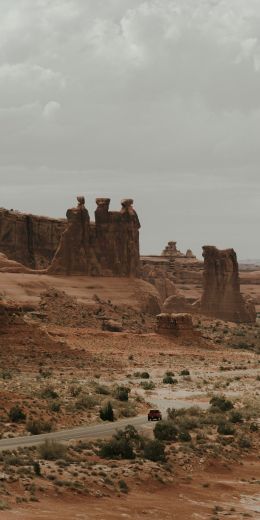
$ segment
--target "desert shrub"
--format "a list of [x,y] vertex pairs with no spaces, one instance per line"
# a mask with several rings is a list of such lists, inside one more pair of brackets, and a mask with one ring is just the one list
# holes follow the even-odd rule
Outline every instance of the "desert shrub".
[[217,409],[223,412],[231,410],[234,406],[232,402],[224,397],[225,396],[213,396],[210,401],[211,407],[211,409]]
[[126,482],[122,479],[120,480],[119,481],[119,487],[121,492],[128,493],[128,487]]
[[255,432],[259,430],[258,424],[256,423],[251,423],[249,428],[251,432]]
[[145,371],[140,373],[140,378],[144,379],[148,379],[150,378],[150,374],[147,372]]
[[181,431],[178,436],[178,439],[183,442],[188,442],[192,440],[190,433],[187,431]]
[[114,391],[114,397],[119,400],[122,401],[128,401],[128,397],[130,392],[130,389],[124,386],[118,386]]
[[79,385],[73,384],[71,384],[69,388],[70,393],[72,397],[76,397],[81,393],[82,389],[83,388]]
[[185,369],[181,371],[180,374],[182,376],[189,376],[190,375],[190,371],[187,369]]
[[109,402],[103,406],[100,410],[99,414],[101,419],[104,421],[114,421],[114,413],[112,405],[109,400]]
[[39,444],[38,451],[40,458],[47,460],[52,460],[65,459],[67,455],[67,448],[65,445],[53,440],[46,440],[45,442],[40,445]]
[[15,406],[11,408],[8,414],[9,418],[12,422],[20,422],[25,420],[26,419],[26,415],[19,405],[15,405]]
[[176,375],[170,370],[166,371],[165,374],[166,376],[170,376],[174,377]]
[[27,431],[31,433],[33,435],[38,435],[42,433],[51,432],[52,430],[52,425],[51,423],[47,421],[43,421],[38,419],[27,420],[26,427]]
[[8,380],[12,379],[12,375],[11,371],[7,369],[3,369],[0,373],[0,377],[4,380]]
[[140,384],[141,387],[145,390],[153,390],[156,386],[154,382],[150,381],[142,381]]
[[243,422],[243,418],[242,413],[236,410],[232,410],[229,416],[229,420],[233,423],[241,423]]
[[177,438],[178,430],[174,424],[172,423],[174,422],[167,420],[169,421],[161,421],[156,423],[154,430],[154,434],[155,438],[162,441],[164,440],[169,441],[176,440]]
[[52,373],[52,370],[46,369],[45,370],[41,368],[40,367],[39,372],[40,376],[45,379],[46,378],[47,378],[51,377]]
[[55,412],[59,412],[61,408],[61,406],[59,402],[52,402],[50,405],[50,411]]
[[98,383],[95,387],[95,391],[97,394],[104,395],[109,395],[110,393],[110,391],[108,387],[104,385],[100,385]]
[[177,383],[177,380],[175,379],[170,375],[165,375],[163,379],[163,384],[173,384]]
[[251,448],[252,444],[250,439],[248,437],[244,436],[239,439],[239,445],[241,448],[245,448],[247,449]]
[[77,400],[75,403],[75,406],[77,410],[88,410],[92,408],[97,405],[98,402],[96,398],[95,397],[90,395],[82,394]]
[[169,408],[167,409],[167,413],[168,419],[177,420],[182,417],[191,416],[197,417],[199,418],[203,415],[203,411],[197,406],[191,406],[193,407],[176,409],[174,408]]
[[233,435],[235,431],[234,427],[231,423],[225,422],[221,423],[220,423],[217,429],[217,432],[222,435]]
[[40,476],[41,474],[41,469],[39,461],[34,461],[33,464],[33,469],[36,476]]
[[40,394],[41,397],[45,399],[57,399],[59,397],[58,393],[54,390],[52,386],[49,385],[42,389],[42,390]]
[[99,453],[101,457],[111,459],[115,458],[130,459],[134,459],[135,457],[132,444],[129,439],[123,437],[119,438],[113,437],[112,439],[104,443],[101,447]]
[[23,466],[24,462],[24,460],[15,453],[7,453],[6,455],[5,453],[3,460],[4,464],[6,467],[11,466]]
[[160,461],[166,461],[165,450],[163,443],[160,440],[156,439],[154,440],[150,440],[146,441],[143,452],[144,458],[155,462]]
[[122,417],[133,417],[137,415],[137,411],[135,406],[134,403],[127,402],[123,405],[125,406],[120,407],[119,412],[119,416]]
[[203,411],[198,407],[194,406],[186,409],[182,408],[178,410],[174,409],[167,409],[168,419],[173,420],[180,429],[185,431],[189,430],[194,429],[201,426],[201,424],[205,419]]

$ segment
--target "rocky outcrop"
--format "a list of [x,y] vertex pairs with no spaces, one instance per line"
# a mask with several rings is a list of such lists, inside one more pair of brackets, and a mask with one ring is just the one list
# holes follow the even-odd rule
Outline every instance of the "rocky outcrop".
[[170,296],[176,293],[176,288],[172,278],[170,274],[164,269],[160,265],[146,263],[142,265],[141,270],[141,277],[148,282],[153,285],[154,285],[160,295],[162,303]]
[[20,263],[13,260],[10,260],[5,254],[1,253],[0,254],[0,272],[19,273],[29,273],[33,272],[33,270],[26,267]]
[[[10,259],[31,269],[44,270],[50,274],[81,274],[97,276],[138,276],[140,267],[139,242],[139,231],[140,225],[138,217],[133,207],[133,199],[122,199],[120,211],[109,211],[110,198],[96,198],[97,207],[95,214],[95,222],[91,222],[85,204],[84,197],[78,197],[78,206],[67,211],[67,220],[62,219],[57,220],[0,209],[0,251]],[[5,267],[15,270],[15,264]],[[17,265],[18,271],[22,272],[22,268]]]
[[46,267],[51,261],[58,246],[61,234],[65,227],[65,223],[64,219],[54,219],[28,214],[24,214],[11,210],[0,208],[0,251],[5,254],[9,258],[18,262],[30,268],[39,269]]
[[207,315],[229,321],[251,323],[255,322],[256,316],[254,305],[250,301],[246,301],[240,293],[240,284],[237,257],[234,249],[219,250],[214,246],[203,246],[204,265],[203,284],[203,292],[201,300],[201,312]]
[[136,213],[132,205],[133,199],[124,199],[121,203],[123,208],[118,212],[109,212],[109,199],[100,198],[96,199],[97,207],[95,214],[96,224],[90,224],[89,214],[85,206],[85,199],[81,196],[77,198],[78,202],[77,207],[69,209],[66,214],[67,218],[66,228],[61,237],[59,246],[51,264],[46,273],[51,274],[106,276],[139,276],[139,232],[140,224]]
[[197,311],[198,311],[198,307],[196,299],[189,299],[178,293],[169,297],[165,300],[162,308],[163,312],[170,313],[193,313]]
[[170,313],[162,313],[158,315],[157,314],[156,331],[159,335],[160,334],[172,335],[176,337],[183,336],[189,336],[194,335],[194,329],[191,315],[187,313],[180,313],[176,314]]

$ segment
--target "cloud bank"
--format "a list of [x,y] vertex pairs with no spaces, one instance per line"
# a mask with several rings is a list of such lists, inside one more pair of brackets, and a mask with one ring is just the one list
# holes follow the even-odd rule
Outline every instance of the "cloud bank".
[[142,251],[159,253],[166,241],[176,239],[182,248],[192,247],[198,253],[203,243],[213,243],[220,247],[233,246],[242,257],[260,257],[259,244],[256,240],[256,224],[259,220],[259,173],[260,151],[260,0],[107,0],[0,0],[0,152],[1,206],[61,216],[76,194],[81,191],[86,195],[92,210],[94,196],[111,195],[113,207],[118,207],[122,196],[133,196],[143,223]]

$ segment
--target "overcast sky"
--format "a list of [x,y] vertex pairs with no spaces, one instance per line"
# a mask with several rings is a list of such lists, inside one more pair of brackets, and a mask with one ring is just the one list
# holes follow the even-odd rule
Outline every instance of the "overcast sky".
[[76,194],[84,194],[93,218],[95,196],[111,196],[111,209],[120,209],[120,198],[133,197],[142,224],[141,247],[143,253],[160,253],[168,239],[177,240],[182,251],[190,247],[199,255],[203,244],[211,244],[221,247],[234,247],[240,258],[260,258],[259,224],[260,146],[260,0],[0,0],[0,206],[53,216],[64,216],[67,207],[73,206]]

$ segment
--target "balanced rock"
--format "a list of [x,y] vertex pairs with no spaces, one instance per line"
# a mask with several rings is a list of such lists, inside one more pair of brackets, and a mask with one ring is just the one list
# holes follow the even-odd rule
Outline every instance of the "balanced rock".
[[255,307],[252,302],[245,300],[240,292],[240,286],[238,265],[236,253],[233,249],[220,250],[213,246],[203,246],[204,265],[203,282],[203,294],[201,300],[201,312],[206,315],[225,320],[235,322],[254,323],[256,319]]

